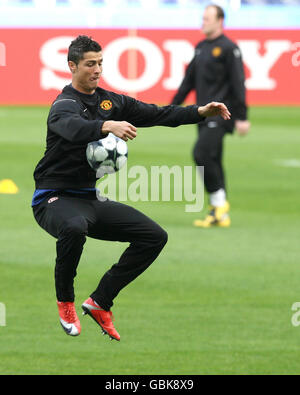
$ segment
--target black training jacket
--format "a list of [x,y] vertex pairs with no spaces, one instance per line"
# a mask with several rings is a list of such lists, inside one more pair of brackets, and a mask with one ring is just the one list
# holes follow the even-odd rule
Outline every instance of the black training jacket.
[[34,175],[36,189],[94,188],[96,181],[96,173],[89,165],[86,158],[86,147],[89,142],[98,140],[105,137],[101,132],[103,123],[108,120],[121,121],[126,121],[137,127],[148,127],[157,125],[174,127],[184,124],[200,123],[204,118],[199,116],[196,106],[179,107],[174,105],[161,107],[152,104],[147,104],[127,96],[114,93],[100,88],[92,95],[83,94],[74,89],[71,85],[67,85],[52,104],[47,121],[47,135],[46,150],[43,157],[35,168]]
[[[231,120],[225,121],[219,119],[230,132],[233,128],[234,120],[247,120],[247,108],[245,96],[245,80],[244,69],[240,50],[236,44],[223,34],[214,40],[202,40],[196,47],[194,57],[188,66],[183,80],[179,88],[177,93],[173,99],[172,104],[181,104],[191,90],[196,90],[197,104],[201,106],[213,101],[223,102],[227,105],[232,115]],[[207,122],[213,120],[210,118]]]

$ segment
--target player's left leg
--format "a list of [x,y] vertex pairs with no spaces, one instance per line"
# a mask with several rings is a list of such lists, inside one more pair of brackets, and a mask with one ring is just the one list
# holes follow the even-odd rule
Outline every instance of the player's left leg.
[[167,234],[158,224],[142,213],[130,206],[113,201],[108,201],[94,203],[99,214],[97,223],[89,228],[88,236],[98,239],[131,243],[121,256],[118,263],[114,264],[108,272],[104,275],[95,291],[92,295],[97,302],[104,308],[109,310],[112,305],[114,299],[122,289],[147,269],[158,256],[165,245],[167,241]]
[[198,124],[198,138],[193,151],[194,160],[197,166],[203,166],[204,168],[203,180],[206,191],[210,194],[221,189],[225,190],[225,178],[223,165],[222,161],[223,157],[223,141],[225,134],[225,130],[214,122],[217,125],[213,127],[209,127],[209,124]]
[[97,214],[97,221],[94,225],[89,227],[88,236],[96,239],[125,242],[130,242],[129,246],[122,254],[118,262],[111,267],[104,275],[101,279],[98,286],[87,301],[84,302],[83,307],[84,311],[93,317],[98,323],[110,336],[119,340],[119,336],[111,326],[111,321],[108,315],[115,299],[119,292],[142,273],[150,266],[160,253],[167,241],[167,233],[157,224],[149,218],[137,210],[127,205],[112,201],[107,200],[106,202],[96,202],[94,203]]
[[195,220],[194,225],[198,227],[210,227],[214,225],[226,227],[230,225],[229,210],[229,203],[227,202],[225,182],[225,174],[223,166],[223,142],[226,131],[223,127],[212,121],[214,127],[210,127],[209,123],[206,125],[199,125],[199,133],[198,140],[194,149],[194,158],[197,165],[204,167],[204,183],[206,191],[209,193],[210,205],[209,213],[204,220]]

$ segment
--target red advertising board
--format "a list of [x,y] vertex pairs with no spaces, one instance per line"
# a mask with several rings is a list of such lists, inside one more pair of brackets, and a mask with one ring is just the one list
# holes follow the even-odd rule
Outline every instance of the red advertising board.
[[[66,59],[67,49],[72,39],[81,34],[86,34],[91,36],[102,45],[104,56],[104,70],[101,84],[103,88],[132,95],[143,101],[165,104],[169,103],[182,79],[185,68],[193,55],[195,44],[204,37],[198,30],[148,30],[96,29],[0,29],[0,104],[50,104],[63,87],[71,81]],[[229,30],[225,33],[240,45],[245,65],[248,103],[252,105],[268,104],[277,105],[300,105],[300,30]],[[186,102],[190,102],[194,99],[191,94]]]

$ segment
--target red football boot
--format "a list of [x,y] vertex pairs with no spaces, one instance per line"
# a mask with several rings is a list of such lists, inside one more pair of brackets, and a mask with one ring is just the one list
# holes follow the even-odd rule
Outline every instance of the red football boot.
[[74,303],[72,302],[61,302],[57,301],[58,310],[59,312],[60,322],[62,327],[67,334],[71,336],[77,336],[80,334],[81,330],[81,326],[76,312]]
[[83,314],[85,315],[87,314],[91,316],[101,328],[103,335],[107,334],[110,336],[111,340],[116,339],[114,340],[120,341],[120,336],[116,330],[113,324],[112,320],[113,316],[111,311],[107,311],[103,309],[90,297],[82,304]]

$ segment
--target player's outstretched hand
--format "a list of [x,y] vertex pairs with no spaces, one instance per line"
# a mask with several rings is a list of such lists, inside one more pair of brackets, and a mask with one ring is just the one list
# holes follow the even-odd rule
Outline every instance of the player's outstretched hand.
[[125,141],[128,141],[128,139],[133,140],[137,135],[137,131],[136,127],[129,123],[125,121],[105,121],[103,124],[102,129],[102,133],[105,134],[111,133]]
[[217,102],[211,102],[204,106],[202,106],[198,107],[198,112],[200,116],[207,117],[219,115],[225,120],[229,120],[231,116],[231,115],[228,109],[225,104]]

